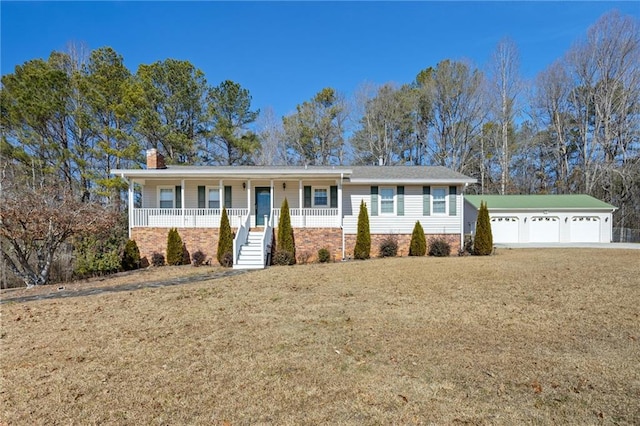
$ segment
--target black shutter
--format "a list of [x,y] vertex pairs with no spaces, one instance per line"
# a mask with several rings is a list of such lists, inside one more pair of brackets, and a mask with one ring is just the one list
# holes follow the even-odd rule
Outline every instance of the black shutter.
[[377,216],[378,214],[378,186],[371,186],[371,216]]
[[404,193],[405,187],[403,186],[397,186],[397,215],[400,216],[404,216]]
[[205,186],[198,186],[198,208],[206,208],[206,203]]
[[230,186],[224,186],[224,207],[228,209],[232,208],[232,187]]
[[430,214],[430,186],[423,186],[423,215],[425,216],[429,216]]
[[177,185],[179,186],[175,186],[175,208],[182,208],[182,190],[181,186]]
[[449,189],[449,215],[451,216],[455,216],[457,215],[457,211],[456,198],[457,190],[456,186],[450,186]]
[[304,208],[311,208],[312,203],[311,186],[304,186]]
[[337,208],[338,206],[338,195],[337,186],[331,186],[330,189],[330,208]]

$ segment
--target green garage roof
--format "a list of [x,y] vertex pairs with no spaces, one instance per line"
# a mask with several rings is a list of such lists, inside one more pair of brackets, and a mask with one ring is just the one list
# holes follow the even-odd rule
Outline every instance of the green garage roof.
[[509,209],[516,210],[564,210],[579,209],[602,210],[615,210],[616,207],[585,194],[578,194],[574,195],[464,195],[465,200],[479,209],[481,201],[485,201],[489,210]]

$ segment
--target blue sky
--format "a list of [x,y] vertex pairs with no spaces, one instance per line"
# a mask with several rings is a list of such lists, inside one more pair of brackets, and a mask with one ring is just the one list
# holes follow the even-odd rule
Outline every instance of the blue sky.
[[278,117],[294,111],[296,105],[307,100],[324,87],[332,87],[349,97],[362,83],[411,82],[419,71],[446,59],[469,59],[481,68],[486,64],[497,42],[504,36],[512,37],[520,49],[522,76],[531,78],[558,58],[603,14],[614,9],[640,18],[640,2],[284,2],[15,2],[1,1],[0,5],[1,23],[1,75],[13,72],[15,66],[35,58],[47,58],[52,50],[64,50],[68,42],[83,42],[91,49],[109,45],[123,56],[127,67],[134,73],[139,64],[171,58],[187,60],[202,70],[211,86],[228,79],[238,82],[251,92],[254,108],[273,107]]

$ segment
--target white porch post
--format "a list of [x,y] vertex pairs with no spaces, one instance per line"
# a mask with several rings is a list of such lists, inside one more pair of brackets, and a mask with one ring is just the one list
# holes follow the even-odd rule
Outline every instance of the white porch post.
[[220,211],[222,215],[222,209],[224,206],[224,190],[223,181],[221,178],[219,181],[219,199]]
[[337,192],[338,220],[338,226],[342,227],[342,219],[343,215],[342,212],[343,208],[342,203],[342,178],[341,180],[337,182]]
[[133,225],[134,215],[134,181],[129,179],[128,194],[128,210],[129,214],[128,235],[130,240],[132,236],[132,232],[131,230]]
[[186,191],[185,185],[185,181],[183,178],[181,181],[181,206],[182,224],[183,228],[186,224],[185,207],[185,189]]
[[270,182],[270,213],[269,218],[271,215],[272,210],[273,212],[274,204],[275,193],[274,188],[274,182],[272,179]]
[[251,180],[247,180],[247,201],[248,215],[251,216]]
[[298,226],[303,227],[303,189],[302,180],[299,180],[299,222]]

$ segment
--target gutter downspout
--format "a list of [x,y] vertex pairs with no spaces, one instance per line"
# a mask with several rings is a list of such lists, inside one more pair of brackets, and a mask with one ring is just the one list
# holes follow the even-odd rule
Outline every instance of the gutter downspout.
[[465,183],[462,189],[461,198],[461,212],[460,217],[461,215],[460,224],[461,228],[459,229],[461,230],[460,237],[460,250],[464,250],[464,237],[465,239],[464,230],[464,212],[465,208],[464,193],[469,183]]

